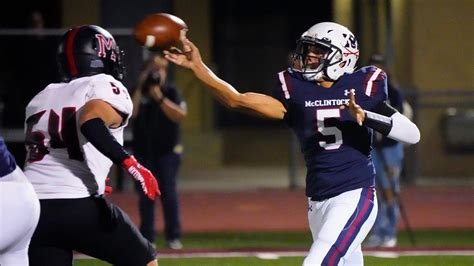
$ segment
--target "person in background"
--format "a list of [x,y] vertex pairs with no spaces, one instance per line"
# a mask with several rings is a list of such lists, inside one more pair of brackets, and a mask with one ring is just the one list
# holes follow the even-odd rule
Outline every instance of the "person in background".
[[35,37],[38,38],[43,38],[43,31],[45,28],[45,23],[44,19],[43,14],[40,10],[32,10],[30,14],[28,20],[29,18],[28,24],[29,28],[35,32]]
[[[5,88],[15,88],[5,91],[4,106],[5,113],[3,117],[5,127],[12,128],[19,128],[23,127],[22,120],[17,117],[24,117],[24,110],[29,101],[42,89],[50,83],[57,81],[57,76],[55,56],[56,40],[54,36],[45,35],[45,31],[47,26],[45,18],[46,16],[40,9],[33,9],[28,13],[23,24],[27,33],[29,34],[16,37],[14,42],[6,41],[7,49],[0,56],[8,67],[0,70],[0,81]],[[22,146],[20,152],[15,145],[11,145],[9,150],[18,158],[24,158],[24,150]],[[27,62],[28,68],[33,70],[28,72],[28,78],[25,78],[25,62]],[[19,167],[23,167],[23,160],[18,160]]]
[[38,223],[40,212],[40,206],[38,197],[33,187],[26,177],[21,169],[16,163],[15,159],[9,151],[3,138],[0,136],[0,265],[5,266],[13,266],[20,265],[25,266],[29,265],[28,260],[28,249],[30,242],[32,236]]
[[[400,182],[400,175],[402,170],[404,154],[404,148],[403,144],[377,133],[374,136],[374,147],[372,155],[376,172],[376,187],[380,195],[378,198],[379,208],[376,220],[372,230],[371,235],[364,245],[366,247],[392,247],[396,246],[397,240],[397,226],[399,219],[399,204]],[[386,63],[385,57],[380,54],[373,54],[368,63],[384,70],[387,74],[388,78],[388,102],[390,105],[409,118],[411,118],[411,110],[410,106],[406,101],[401,91],[396,84],[394,77]]]
[[[162,192],[161,198],[164,220],[164,234],[168,247],[174,249],[181,249],[181,227],[177,186],[177,177],[180,166],[183,149],[181,142],[181,131],[180,124],[187,115],[187,109],[186,104],[177,88],[167,82],[168,70],[168,61],[158,55],[153,55],[146,61],[140,74],[137,86],[132,97],[134,105],[133,116],[133,150],[138,159],[156,175]],[[154,243],[156,234],[155,221],[155,201],[151,201],[141,193],[139,195],[140,231],[150,242]]]

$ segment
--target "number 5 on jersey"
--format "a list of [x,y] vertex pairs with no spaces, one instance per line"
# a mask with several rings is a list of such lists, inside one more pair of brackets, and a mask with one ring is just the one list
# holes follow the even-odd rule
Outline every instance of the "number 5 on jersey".
[[325,124],[325,120],[329,118],[340,118],[340,109],[318,109],[316,112],[317,124],[317,128],[320,133],[325,136],[334,136],[335,141],[333,142],[324,141],[319,141],[319,145],[323,148],[327,150],[333,150],[339,148],[343,142],[342,136],[342,132],[338,128],[334,126],[327,127]]

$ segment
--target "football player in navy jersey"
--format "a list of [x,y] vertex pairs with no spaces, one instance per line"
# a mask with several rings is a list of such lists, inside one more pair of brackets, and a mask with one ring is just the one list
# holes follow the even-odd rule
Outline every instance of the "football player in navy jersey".
[[17,165],[14,157],[8,150],[4,139],[0,136],[0,265],[21,265],[28,266],[28,249],[30,242],[32,236],[38,223],[40,212],[40,203],[32,185],[27,179],[22,170]]
[[364,265],[361,244],[375,221],[377,210],[377,203],[374,185],[375,171],[370,155],[373,129],[397,141],[412,144],[418,143],[420,137],[419,129],[411,121],[386,103],[387,97],[387,77],[381,69],[371,66],[355,70],[359,54],[359,48],[355,36],[344,26],[330,22],[322,22],[315,25],[302,34],[298,41],[288,69],[278,73],[279,85],[273,96],[250,92],[240,93],[232,86],[215,75],[203,62],[198,49],[193,43],[183,36],[183,53],[177,47],[165,52],[166,58],[176,64],[192,70],[198,79],[207,85],[217,99],[230,108],[248,111],[258,116],[270,119],[284,120],[297,135],[307,165],[306,190],[309,205],[308,218],[314,242],[302,265]]

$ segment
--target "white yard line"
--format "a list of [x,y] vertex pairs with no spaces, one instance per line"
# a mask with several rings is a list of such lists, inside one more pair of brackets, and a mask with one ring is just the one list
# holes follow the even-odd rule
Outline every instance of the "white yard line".
[[[211,252],[190,252],[168,253],[159,253],[158,258],[214,258],[237,257],[257,257],[263,259],[277,259],[280,257],[304,257],[308,253],[305,251],[278,251],[260,252],[250,251],[246,252],[236,251],[213,251]],[[474,256],[474,250],[420,250],[408,251],[365,251],[363,255],[367,256],[391,258],[396,258],[402,256]],[[74,259],[92,259],[91,257],[81,254],[75,254]]]

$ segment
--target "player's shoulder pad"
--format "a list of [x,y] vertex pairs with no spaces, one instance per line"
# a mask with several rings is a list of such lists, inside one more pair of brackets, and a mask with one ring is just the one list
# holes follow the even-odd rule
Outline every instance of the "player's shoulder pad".
[[43,110],[43,106],[44,102],[43,98],[49,96],[47,96],[48,92],[53,91],[60,87],[64,86],[64,83],[49,83],[44,89],[39,92],[32,98],[30,100],[26,106],[25,112],[27,117],[42,110]]
[[373,97],[378,94],[387,95],[387,76],[385,72],[381,69],[373,65],[369,65],[361,68],[354,73],[361,82],[361,88],[364,94],[370,97]]
[[106,86],[105,87],[106,84],[110,85],[110,83],[112,83],[117,87],[119,87],[125,89],[125,86],[119,81],[112,76],[107,74],[96,74],[98,75],[91,76],[89,80],[89,82],[90,86],[94,86],[98,88],[97,89],[105,88]]
[[355,75],[357,75],[359,77],[365,77],[369,76],[369,77],[374,74],[377,73],[376,78],[380,80],[382,79],[386,79],[386,73],[382,69],[377,67],[373,65],[369,65],[360,68],[352,74]]
[[89,81],[89,85],[88,100],[97,99],[103,100],[111,105],[116,109],[121,112],[127,115],[131,115],[133,106],[130,95],[128,91],[124,85],[113,77],[109,75],[105,74],[99,74],[90,77]]
[[292,79],[297,78],[298,73],[295,72],[290,69],[288,69],[278,72],[279,87],[278,89],[283,99],[287,100],[291,98],[291,95],[293,90]]
[[363,67],[356,71],[356,73],[359,73],[367,78],[371,78],[374,80],[386,80],[387,78],[387,76],[384,70],[373,65],[371,65]]
[[307,81],[304,78],[302,73],[294,70],[290,68],[288,68],[285,70],[281,72],[285,72],[287,73],[289,77],[299,80],[303,81]]

